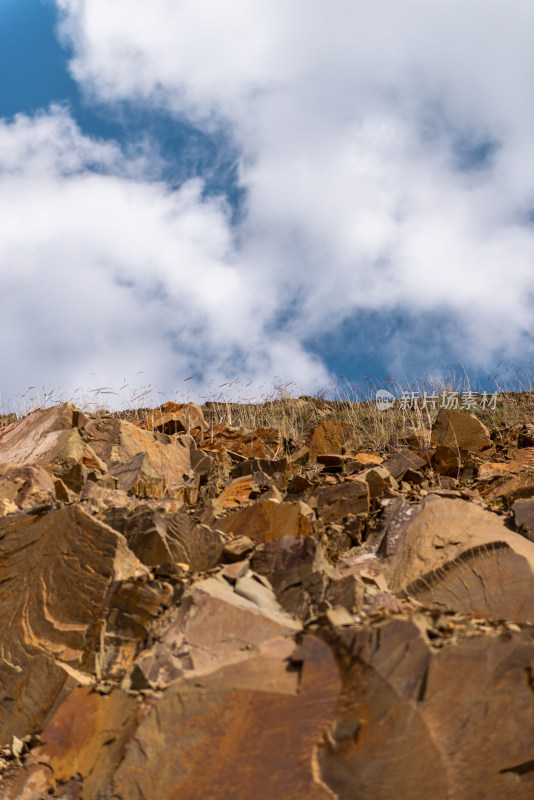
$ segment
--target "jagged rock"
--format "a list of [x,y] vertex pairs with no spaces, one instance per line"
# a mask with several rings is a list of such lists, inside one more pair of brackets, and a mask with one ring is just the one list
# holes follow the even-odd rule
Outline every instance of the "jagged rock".
[[380,499],[394,497],[398,491],[399,487],[398,483],[387,468],[383,466],[378,466],[363,471],[358,474],[359,480],[365,480],[369,487],[369,494],[371,502]]
[[453,477],[458,477],[462,466],[462,460],[458,450],[445,445],[437,445],[432,461],[434,469],[438,474]]
[[135,421],[136,425],[150,431],[158,431],[165,434],[172,435],[178,433],[185,433],[200,437],[209,427],[199,406],[193,403],[179,404],[172,402],[167,402],[140,420]]
[[87,479],[101,479],[107,470],[106,466],[82,438],[79,428],[87,422],[88,418],[71,404],[67,403],[50,409],[38,410],[4,429],[0,434],[0,462],[5,464],[43,466],[54,476],[61,479],[68,488],[76,493],[80,493]]
[[254,472],[256,473],[235,479],[217,496],[216,500],[222,511],[233,510],[259,497],[261,493],[269,490],[273,485],[271,480],[268,476],[261,472]]
[[405,449],[384,461],[382,466],[387,469],[395,479],[399,482],[407,479],[405,474],[409,471],[413,474],[426,466],[427,461],[408,449]]
[[365,452],[361,452],[354,455],[354,460],[362,467],[366,468],[383,464],[384,458],[380,454],[371,452],[369,453]]
[[442,408],[438,413],[431,435],[431,442],[434,447],[439,445],[446,446],[457,450],[462,449],[472,453],[478,453],[482,450],[492,447],[489,432],[475,415],[451,409]]
[[[224,667],[202,677],[184,678],[169,688],[140,724],[113,779],[113,789],[118,796],[134,800],[178,796],[186,798],[200,797],[204,800],[221,800],[230,796],[235,800],[278,800],[289,795],[296,800],[329,800],[331,794],[318,775],[316,764],[316,748],[332,715],[339,691],[339,674],[330,649],[315,637],[307,636],[296,653],[292,641],[274,640],[261,645],[259,652],[243,653],[239,663]],[[162,758],[162,753],[172,751],[172,758]]]
[[251,431],[241,428],[234,427],[221,423],[211,427],[198,442],[200,449],[211,450],[222,453],[226,450],[238,455],[243,459],[278,459],[282,453],[282,439],[279,431],[275,429],[262,427]]
[[85,427],[85,436],[87,441],[98,456],[106,465],[111,475],[117,477],[119,489],[134,493],[147,493],[151,496],[164,496],[175,487],[182,487],[193,479],[190,451],[190,446],[183,444],[176,439],[161,433],[151,433],[135,426],[134,424],[115,418],[90,420]]
[[247,536],[255,542],[264,543],[283,536],[307,536],[312,532],[313,510],[303,502],[279,502],[269,499],[257,501],[254,505],[235,511],[217,522],[218,529],[233,536]]
[[1,632],[0,667],[2,678],[2,698],[0,702],[0,744],[9,742],[12,735],[21,737],[39,729],[59,696],[69,676],[81,680],[93,673],[93,660],[90,648],[94,644],[95,628],[105,610],[111,591],[120,581],[147,572],[128,549],[123,537],[75,505],[43,515],[18,515],[0,520],[0,614],[5,623]]
[[48,472],[41,467],[19,466],[8,464],[0,464],[0,499],[9,501],[15,506],[15,510],[20,509],[29,509],[36,506],[53,504],[57,500],[54,482]]
[[[343,671],[343,686],[335,717],[317,753],[318,775],[338,800],[390,800],[395,797],[404,800],[471,800],[476,797],[480,800],[530,800],[534,784],[531,743],[534,732],[534,695],[530,678],[534,647],[533,631],[518,633],[501,631],[468,639],[438,633],[428,617],[419,617],[390,619],[365,629],[339,628],[334,637],[341,662],[347,666]],[[439,650],[431,643],[444,644]],[[464,621],[458,628],[468,628]]]
[[398,500],[388,520],[379,553],[385,557],[390,589],[394,592],[410,595],[426,605],[491,618],[534,622],[534,544],[508,529],[500,518],[472,503],[459,499],[449,499],[430,494],[417,504],[408,504]]
[[340,484],[326,488],[319,493],[317,504],[317,516],[325,523],[336,523],[341,521],[349,515],[355,515],[368,512],[370,503],[369,486],[367,482],[358,478],[347,480]]
[[280,459],[268,459],[252,458],[236,464],[231,471],[231,477],[236,478],[262,473],[271,477],[282,476],[282,480],[287,470],[288,464],[288,459],[284,457]]
[[516,527],[521,534],[534,543],[534,500],[530,499],[521,499],[516,501],[512,506],[512,510]]
[[253,570],[268,578],[279,602],[285,610],[301,619],[307,619],[325,598],[325,594],[331,582],[340,579],[339,573],[327,562],[321,547],[312,536],[302,538],[284,537],[261,546],[255,552],[251,562]]
[[490,500],[500,499],[507,502],[510,506],[517,499],[534,497],[534,474],[530,471],[529,471],[510,476],[504,475],[491,480],[488,484],[479,483],[478,487],[481,494],[485,499]]
[[479,465],[477,478],[478,477],[479,481],[490,481],[494,478],[504,476],[508,476],[516,474],[520,471],[520,466],[518,462],[512,461],[507,462],[485,462]]
[[226,664],[230,664],[242,659],[244,651],[256,650],[263,642],[283,636],[291,636],[300,630],[300,624],[282,611],[271,588],[249,571],[231,582],[225,578],[225,572],[196,583],[184,593],[180,607],[174,611],[167,625],[158,633],[158,640],[154,647],[139,657],[132,678],[133,686],[148,687],[164,687],[188,671],[201,674]]
[[112,509],[104,513],[103,518],[108,525],[125,536],[129,546],[142,563],[148,566],[154,566],[166,563],[186,563],[192,572],[205,571],[214,568],[219,562],[225,546],[224,537],[218,532],[212,530],[206,526],[197,524],[184,512],[169,513],[141,506],[133,510],[120,508]]
[[309,443],[309,458],[313,461],[319,453],[343,453],[346,447],[353,443],[353,427],[347,423],[337,420],[329,420],[321,423],[314,428],[311,435]]

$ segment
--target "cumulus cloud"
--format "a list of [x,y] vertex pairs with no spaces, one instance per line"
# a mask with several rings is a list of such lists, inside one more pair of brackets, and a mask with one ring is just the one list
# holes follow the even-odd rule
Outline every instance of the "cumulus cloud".
[[291,369],[297,380],[306,383],[323,370],[295,341],[266,338],[263,330],[269,311],[261,305],[259,289],[237,260],[226,205],[221,198],[203,199],[201,180],[190,180],[174,191],[147,172],[147,155],[132,160],[117,146],[84,136],[64,109],[56,107],[33,118],[21,115],[9,122],[0,122],[0,214],[3,232],[0,244],[0,336],[4,344],[0,357],[0,371],[5,394],[31,385],[48,385],[59,377],[71,386],[111,385],[144,369],[158,390],[175,390],[191,374],[199,392],[208,377],[216,387],[234,369],[241,368],[243,377],[258,380],[281,372],[291,355]]
[[[534,62],[529,33],[534,22],[534,7],[525,0],[513,0],[505,7],[496,0],[429,2],[422,0],[368,2],[341,0],[333,5],[320,0],[241,0],[192,2],[116,0],[111,7],[96,0],[56,0],[63,14],[62,33],[73,45],[72,73],[88,94],[109,102],[125,99],[164,108],[214,130],[219,124],[231,130],[241,151],[240,180],[247,193],[247,211],[239,232],[240,255],[248,267],[238,278],[269,276],[268,302],[301,342],[363,310],[383,311],[404,310],[413,316],[452,315],[453,323],[443,331],[443,355],[488,364],[496,351],[516,356],[532,335],[534,165],[528,153],[534,132],[534,108],[530,100],[530,77]],[[400,358],[392,345],[392,363]]]
[[[119,148],[84,137],[63,111],[3,124],[0,131],[1,209],[12,233],[0,245],[8,289],[0,303],[20,306],[35,320],[38,342],[25,342],[20,331],[20,352],[38,352],[43,374],[50,374],[44,343],[51,343],[79,376],[91,368],[113,378],[118,367],[150,364],[167,386],[181,370],[222,380],[236,374],[261,379],[277,374],[295,377],[304,390],[327,379],[326,371],[308,347],[345,321],[369,314],[400,315],[412,322],[412,331],[391,342],[383,359],[396,369],[432,346],[432,358],[486,366],[496,355],[520,359],[533,343],[534,165],[530,156],[534,119],[530,85],[534,56],[530,40],[534,8],[527,0],[459,2],[338,0],[334,5],[321,0],[179,0],[55,0],[61,14],[60,34],[72,49],[71,71],[88,99],[111,104],[127,102],[167,112],[233,138],[239,157],[239,184],[247,193],[240,221],[233,226],[223,197],[206,198],[200,178],[173,191],[155,176],[150,152],[129,158]],[[14,312],[6,312],[0,324],[16,329]],[[21,274],[32,291],[21,293]]]

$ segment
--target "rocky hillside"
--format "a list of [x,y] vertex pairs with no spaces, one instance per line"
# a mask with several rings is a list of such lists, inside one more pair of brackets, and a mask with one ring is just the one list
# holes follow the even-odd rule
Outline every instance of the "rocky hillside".
[[168,404],[138,419],[116,414],[92,419],[69,403],[35,412],[0,429],[0,798],[4,800],[252,800],[533,800],[534,783],[534,425],[490,431],[473,414],[441,409],[432,430],[418,430],[394,452],[362,451],[349,424],[332,418],[319,423],[299,442],[275,428],[242,429],[208,420],[200,406]]

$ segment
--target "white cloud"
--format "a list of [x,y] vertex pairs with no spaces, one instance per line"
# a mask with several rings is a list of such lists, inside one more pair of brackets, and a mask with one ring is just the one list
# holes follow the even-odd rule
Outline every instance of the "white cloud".
[[[269,278],[268,303],[281,308],[289,298],[297,298],[300,311],[293,316],[293,330],[303,339],[361,309],[406,308],[415,314],[448,311],[457,319],[457,333],[444,344],[444,354],[480,362],[489,361],[496,350],[518,351],[523,334],[533,332],[532,309],[534,238],[532,228],[522,224],[534,200],[534,163],[529,155],[534,129],[530,82],[534,61],[530,33],[534,19],[534,6],[526,0],[499,1],[421,0],[366,2],[362,0],[291,0],[189,1],[143,0],[56,0],[63,13],[62,33],[74,43],[73,74],[89,93],[107,101],[128,99],[166,108],[209,125],[229,125],[242,152],[241,181],[248,192],[247,215],[240,231],[241,253],[258,288]],[[496,154],[478,169],[458,170],[458,148],[496,141]]]
[[202,181],[192,180],[173,192],[162,181],[148,180],[145,161],[129,162],[119,148],[84,137],[64,109],[55,108],[34,118],[19,116],[13,122],[0,122],[0,215],[3,233],[0,242],[0,340],[4,343],[0,357],[1,386],[4,395],[31,385],[48,385],[57,379],[84,387],[95,383],[116,385],[123,378],[144,369],[157,389],[179,390],[180,381],[192,374],[221,383],[238,363],[245,377],[260,380],[286,369],[288,350],[291,354],[291,375],[308,384],[314,372],[324,378],[325,372],[293,341],[283,345],[262,335],[266,319],[257,290],[236,258],[226,208],[220,199],[202,199]]
[[[150,0],[55,0],[62,13],[61,33],[73,46],[72,73],[88,95],[111,104],[125,100],[188,118],[212,131],[230,131],[241,154],[239,180],[247,192],[246,213],[237,230],[232,230],[221,199],[202,200],[200,181],[189,182],[176,192],[150,179],[146,159],[131,162],[117,149],[82,136],[65,114],[56,111],[35,121],[23,119],[0,130],[1,211],[9,216],[12,236],[0,245],[0,266],[17,265],[6,279],[17,302],[21,273],[46,297],[48,311],[34,309],[37,293],[24,296],[44,343],[77,322],[80,340],[88,343],[85,358],[75,346],[70,357],[80,376],[94,366],[112,377],[119,363],[133,368],[150,360],[160,381],[172,361],[175,374],[200,368],[218,380],[236,372],[261,379],[273,374],[296,376],[304,389],[327,375],[302,344],[360,311],[405,312],[426,321],[416,332],[421,351],[425,349],[424,325],[446,317],[441,357],[488,364],[496,351],[515,359],[533,335],[534,229],[527,223],[534,204],[534,163],[530,155],[534,124],[530,79],[534,66],[531,38],[534,8],[527,0],[471,0],[404,0],[339,0],[334,4],[321,0]],[[493,155],[463,171],[471,148],[494,142]],[[74,300],[81,276],[86,276],[89,315],[81,314]],[[391,363],[398,367],[404,355],[405,340],[391,344]],[[174,353],[167,334],[173,328],[179,345]],[[284,332],[273,334],[277,316],[284,319]]]

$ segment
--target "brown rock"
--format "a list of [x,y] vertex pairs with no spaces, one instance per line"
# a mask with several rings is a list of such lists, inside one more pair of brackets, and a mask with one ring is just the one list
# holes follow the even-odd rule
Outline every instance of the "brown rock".
[[98,420],[91,420],[85,427],[85,436],[90,445],[98,456],[108,467],[110,474],[117,477],[119,488],[130,492],[147,493],[152,496],[163,496],[175,487],[185,485],[192,480],[190,447],[167,435],[145,431],[126,421],[114,418],[107,418]]
[[201,674],[223,665],[241,661],[244,651],[256,650],[264,642],[283,636],[290,636],[300,630],[300,624],[282,611],[270,587],[249,571],[231,582],[225,578],[223,573],[196,583],[184,593],[180,607],[171,617],[168,624],[158,635],[158,641],[154,647],[139,657],[133,677],[133,685],[163,687],[187,672]]
[[315,460],[318,453],[341,453],[353,442],[353,427],[347,423],[337,420],[329,420],[321,423],[314,428],[311,435],[309,443],[309,448],[310,460]]
[[312,531],[313,512],[304,502],[277,502],[273,500],[267,499],[257,501],[254,505],[236,511],[216,523],[218,529],[233,536],[246,536],[258,543],[264,543],[278,538],[282,536],[308,536]]
[[9,464],[0,464],[0,499],[12,502],[17,509],[29,509],[36,506],[47,505],[56,502],[56,494],[54,482],[49,473],[40,467],[20,466]]
[[456,449],[463,449],[472,453],[477,453],[486,448],[490,447],[492,443],[487,429],[474,415],[451,409],[442,408],[439,412],[432,430],[431,442],[433,446],[443,445]]
[[2,675],[3,697],[0,703],[0,743],[8,743],[13,735],[21,737],[39,729],[58,697],[68,675],[90,676],[93,668],[89,649],[95,634],[95,626],[105,611],[110,591],[119,581],[146,571],[128,549],[124,538],[107,526],[94,519],[76,506],[48,512],[45,516],[20,515],[0,520],[0,616],[10,624],[3,626],[0,665]]
[[103,515],[104,521],[111,527],[124,535],[130,548],[144,565],[155,566],[167,563],[186,563],[192,572],[213,569],[219,562],[225,545],[224,536],[206,526],[197,524],[184,512],[169,513],[156,510],[146,506],[141,506],[133,510],[119,508],[110,510]]
[[534,497],[534,473],[527,471],[516,475],[497,477],[485,485],[482,483],[478,484],[479,491],[484,498],[488,500],[501,499],[511,505],[516,499]]
[[136,425],[150,431],[156,431],[170,435],[178,433],[185,433],[200,437],[209,427],[199,406],[193,403],[179,404],[172,402],[167,402],[150,413],[145,417],[135,422]]
[[393,476],[399,482],[405,479],[405,476],[408,471],[415,472],[426,466],[427,462],[417,454],[407,449],[405,449],[384,461],[383,465]]
[[[295,646],[290,641],[276,640],[263,644],[258,653],[243,653],[241,662],[219,669],[204,677],[184,678],[168,689],[139,727],[114,777],[113,788],[118,796],[135,800],[177,797],[219,800],[230,797],[234,800],[279,800],[290,793],[292,800],[329,800],[332,796],[317,774],[316,749],[333,712],[339,691],[338,670],[330,650],[324,643],[308,635],[294,657],[298,662],[289,661]],[[163,758],[162,753],[172,751],[172,758]]]
[[521,534],[534,543],[534,499],[520,499],[515,501],[512,506],[512,510],[516,527]]
[[211,427],[199,442],[199,448],[206,450],[213,450],[221,453],[225,450],[230,451],[245,459],[278,459],[282,453],[282,439],[279,431],[275,429],[262,427],[254,430],[239,428],[220,423]]
[[507,462],[485,462],[481,464],[478,469],[478,479],[482,481],[489,481],[496,477],[513,475],[518,473],[520,470],[519,462],[513,461]]
[[364,480],[352,479],[323,490],[318,494],[317,511],[318,516],[324,523],[339,522],[351,514],[355,515],[368,512],[370,499],[368,483]]
[[443,445],[437,445],[433,459],[433,465],[434,469],[438,474],[457,478],[459,476],[462,464],[461,456],[459,450]]
[[294,539],[294,537],[282,537],[259,547],[253,555],[251,563],[254,570],[269,579],[280,605],[288,612],[304,620],[314,613],[325,598],[325,594],[331,582],[340,579],[339,574],[326,560],[320,544],[311,536]]
[[249,475],[233,480],[217,497],[217,501],[222,510],[233,510],[247,504],[252,500],[260,496],[261,492],[269,489],[273,485],[269,477],[260,472]]
[[369,453],[365,452],[361,452],[354,455],[353,457],[356,462],[363,467],[369,467],[381,465],[384,461],[383,457],[380,454],[371,452]]
[[441,650],[431,646],[427,632],[431,627],[430,621],[422,616],[411,619],[392,619],[362,630],[338,629],[338,641],[344,643],[346,653],[343,663],[351,665],[343,672],[343,687],[335,718],[318,752],[318,766],[321,779],[339,800],[348,800],[357,797],[363,800],[428,800],[470,799],[489,800],[527,800],[532,796],[531,739],[534,735],[534,695],[528,678],[534,647],[533,632],[482,636],[456,641]]
[[62,432],[69,431],[83,426],[89,419],[69,402],[49,409],[40,409],[13,423],[0,431],[0,463],[10,463],[20,465],[41,463],[46,462],[47,454],[53,450]]
[[388,521],[385,536],[379,551],[385,555],[390,587],[394,592],[405,592],[426,605],[489,618],[534,622],[534,545],[521,536],[508,530],[500,518],[472,503],[459,499],[449,499],[430,494],[419,504],[399,504]]

